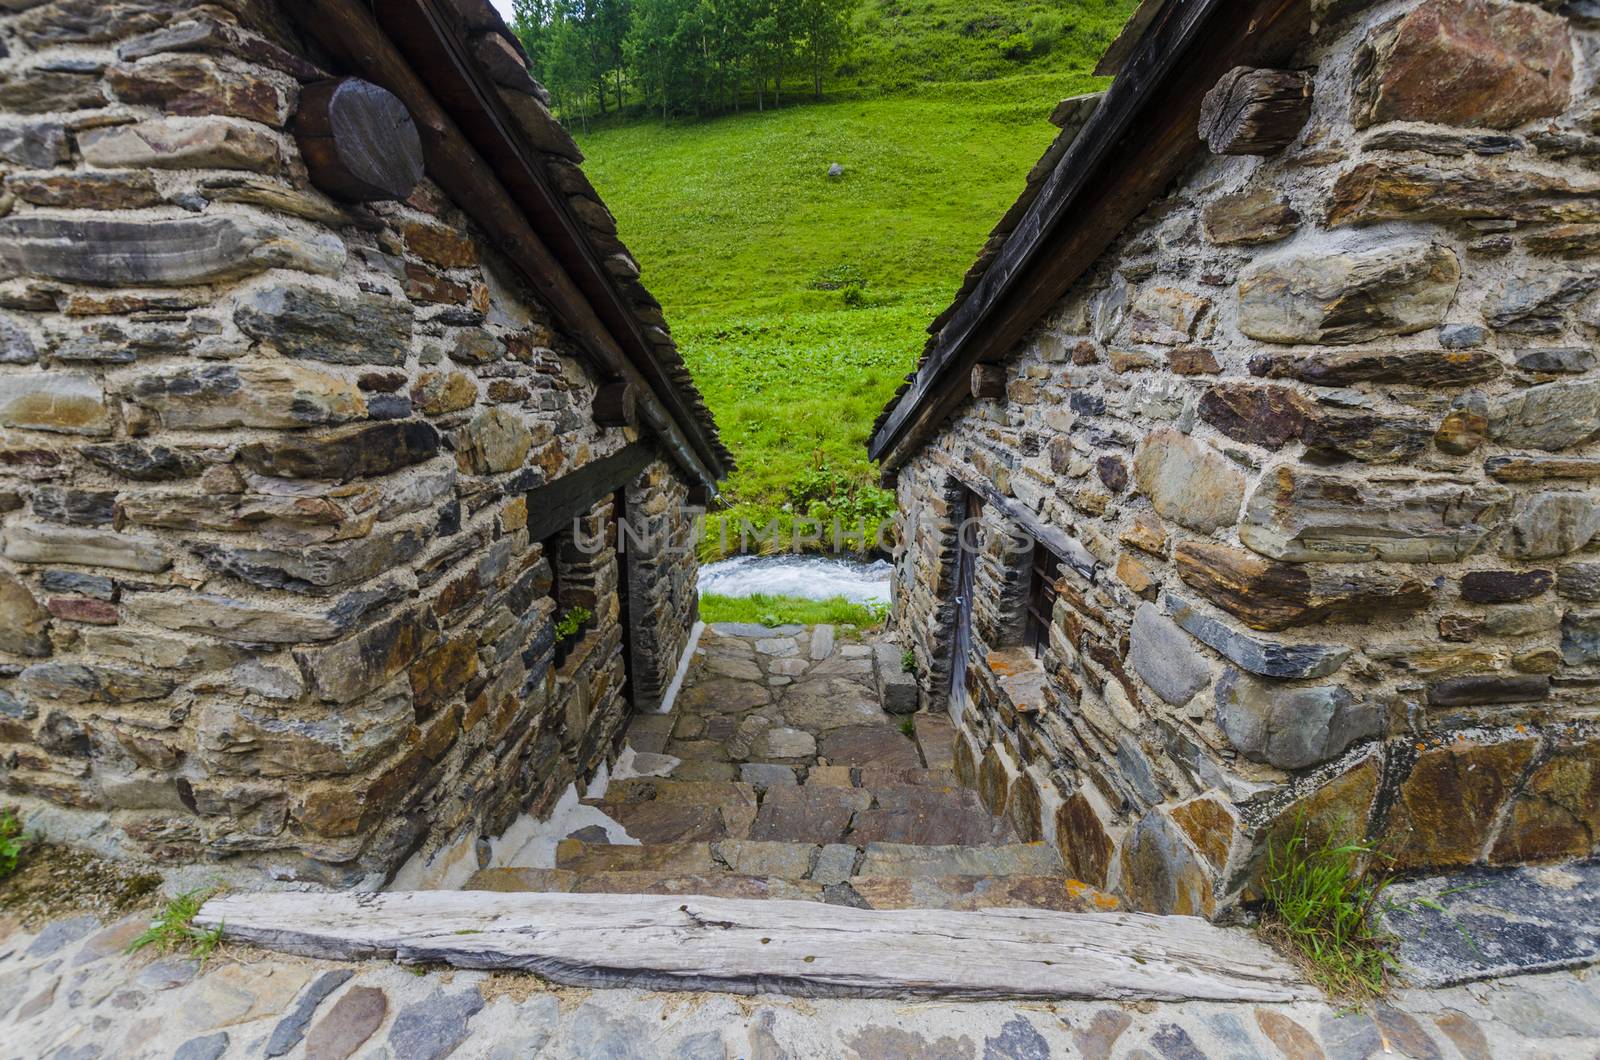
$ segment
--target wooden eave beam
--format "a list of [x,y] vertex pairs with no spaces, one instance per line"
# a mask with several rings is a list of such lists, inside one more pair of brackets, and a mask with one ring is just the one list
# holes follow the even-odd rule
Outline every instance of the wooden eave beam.
[[1310,20],[1308,0],[1168,0],[1146,31],[1136,51],[980,281],[941,330],[937,344],[867,448],[889,475],[913,455],[918,445],[968,398],[968,376],[974,364],[1001,360],[1098,259],[1124,229],[1179,176],[1201,144],[1196,131],[1203,97],[1222,75],[1237,65],[1272,65],[1286,59],[1308,36]]
[[[431,0],[377,0],[383,24],[363,0],[291,0],[286,4],[306,32],[353,71],[394,93],[406,104],[419,128],[429,174],[479,226],[584,350],[608,373],[637,387],[640,416],[691,478],[715,489],[724,469],[671,384],[656,388],[637,364],[641,360],[659,381],[663,377],[636,322],[613,286],[604,284],[611,297],[594,299],[577,281],[588,246],[578,222],[543,179],[543,170],[523,147],[493,86],[481,77],[448,22]],[[617,331],[597,311],[605,305]],[[631,329],[614,315],[620,306]],[[567,249],[559,254],[546,237]],[[619,336],[635,348],[631,356]]]

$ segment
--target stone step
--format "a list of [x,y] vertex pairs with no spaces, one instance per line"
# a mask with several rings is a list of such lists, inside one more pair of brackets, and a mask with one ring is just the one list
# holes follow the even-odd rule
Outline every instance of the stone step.
[[501,868],[482,870],[469,879],[462,889],[470,891],[513,892],[696,895],[729,898],[798,900],[819,901],[823,899],[823,885],[812,881],[721,872],[678,874],[637,871],[620,871],[585,873],[564,869]]
[[739,875],[812,879],[829,885],[860,876],[892,878],[978,876],[1052,877],[1064,880],[1066,875],[1059,853],[1046,843],[1004,844],[985,846],[923,845],[877,842],[859,846],[848,843],[816,844],[724,839],[714,842],[673,842],[623,846],[568,838],[557,845],[555,868],[583,875],[623,872],[647,872],[667,876],[703,875],[726,871]]
[[501,868],[478,871],[461,889],[492,892],[591,893],[689,895],[734,898],[823,901],[869,909],[929,909],[962,910],[1025,908],[1081,913],[1114,911],[1120,907],[1117,899],[1077,881],[1048,876],[997,876],[851,877],[836,883],[778,875],[766,875],[731,871],[679,874],[642,871],[613,871],[584,874],[567,869]]
[[856,869],[858,875],[880,877],[947,876],[1066,876],[1060,854],[1049,844],[1037,843],[984,846],[920,845],[881,842],[866,845],[864,858]]

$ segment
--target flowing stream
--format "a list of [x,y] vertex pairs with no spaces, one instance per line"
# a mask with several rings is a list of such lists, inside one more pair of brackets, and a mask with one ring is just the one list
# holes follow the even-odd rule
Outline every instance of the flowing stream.
[[778,556],[739,556],[703,566],[700,576],[701,592],[741,598],[759,594],[788,596],[819,600],[843,597],[856,603],[885,603],[889,601],[891,564],[881,560],[866,562],[813,556],[782,555]]

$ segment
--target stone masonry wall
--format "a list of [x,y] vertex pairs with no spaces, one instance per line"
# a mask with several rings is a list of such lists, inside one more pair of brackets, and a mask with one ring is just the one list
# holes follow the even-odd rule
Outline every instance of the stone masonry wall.
[[903,528],[895,621],[918,646],[929,702],[942,703],[948,677],[928,666],[950,643],[954,468],[965,468],[1083,544],[1097,564],[1093,579],[1063,567],[1049,648],[1037,663],[1000,649],[975,622],[977,706],[964,719],[963,769],[986,797],[1058,844],[1076,873],[1151,910],[1216,914],[1251,891],[1263,847],[1303,811],[1314,832],[1367,835],[1404,871],[1585,857],[1600,843],[1600,446],[1600,111],[1595,92],[1600,27],[1584,6],[1474,0],[1356,4],[1316,32],[1296,64],[1314,74],[1314,112],[1296,142],[1271,157],[1202,156],[1169,195],[1151,206],[1009,360],[1007,396],[971,403],[899,476]]
[[[637,432],[596,427],[589,412],[596,380],[488,239],[427,181],[404,203],[344,208],[312,189],[287,127],[302,82],[323,77],[272,3],[237,0],[201,7],[158,0],[10,0],[0,12],[0,649],[0,801],[125,855],[169,862],[227,859],[287,878],[343,883],[387,874],[406,858],[501,830],[520,812],[540,812],[609,757],[626,714],[613,500],[601,500],[580,535],[605,543],[593,554],[528,540],[527,517],[541,486],[625,447]],[[694,605],[693,559],[634,601],[652,681],[675,663]],[[658,463],[631,489],[630,508],[658,519],[676,507],[684,488]],[[559,667],[552,665],[557,612],[581,603],[597,617]]]
[[673,680],[698,616],[698,560],[693,546],[697,530],[691,512],[688,487],[659,461],[627,491],[627,518],[632,530],[626,544],[629,579],[628,604],[632,625],[631,698],[634,709],[645,713],[659,708]]

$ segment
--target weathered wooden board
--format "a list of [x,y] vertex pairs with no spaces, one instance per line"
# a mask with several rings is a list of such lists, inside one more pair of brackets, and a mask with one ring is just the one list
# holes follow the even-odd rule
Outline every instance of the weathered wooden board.
[[324,959],[393,958],[409,963],[442,962],[461,968],[526,970],[567,985],[856,997],[1183,999],[1271,1002],[1313,997],[1289,965],[1246,931],[1218,927],[1198,918],[1125,913],[1077,914],[1025,909],[977,911],[865,910],[807,902],[648,895],[430,891],[397,893],[241,894],[211,900],[196,919],[201,927],[223,926],[225,938]]

